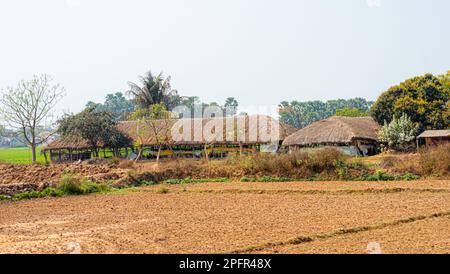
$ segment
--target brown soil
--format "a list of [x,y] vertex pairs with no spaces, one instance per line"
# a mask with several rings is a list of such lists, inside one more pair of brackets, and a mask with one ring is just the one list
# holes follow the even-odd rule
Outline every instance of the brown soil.
[[19,192],[39,190],[47,186],[53,186],[59,182],[63,174],[70,173],[84,178],[88,178],[100,182],[105,182],[109,180],[116,180],[125,177],[127,170],[120,169],[112,165],[105,165],[81,163],[82,164],[52,165],[10,165],[0,164],[0,195],[12,195]]
[[402,224],[397,226],[376,230],[335,237],[321,241],[314,241],[309,243],[297,244],[290,244],[272,248],[268,248],[258,252],[266,254],[280,253],[287,254],[353,254],[363,254],[368,252],[369,243],[378,243],[380,248],[381,253],[390,254],[406,253],[415,254],[421,253],[450,254],[450,216],[432,219],[420,220],[414,223]]
[[[80,243],[82,253],[187,253],[253,252],[266,253],[278,252],[295,253],[323,253],[346,252],[355,253],[364,252],[368,242],[380,242],[384,252],[401,253],[445,253],[450,251],[448,215],[434,215],[450,211],[450,181],[420,181],[416,182],[395,182],[377,183],[343,182],[253,183],[215,183],[149,187],[120,191],[105,195],[97,195],[0,203],[0,253],[66,253],[68,245],[73,242]],[[312,235],[329,235],[322,239],[292,245],[292,239],[303,239]],[[169,189],[169,194],[159,194],[158,190],[163,187]],[[374,189],[389,190],[396,189],[401,191],[373,191]],[[346,231],[348,234],[341,235],[335,231]],[[370,228],[360,232],[354,228]]]

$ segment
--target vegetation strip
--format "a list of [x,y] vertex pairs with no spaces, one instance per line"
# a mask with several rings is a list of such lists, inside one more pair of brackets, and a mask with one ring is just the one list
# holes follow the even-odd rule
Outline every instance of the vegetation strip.
[[292,194],[315,195],[338,195],[361,194],[384,194],[403,193],[407,192],[412,193],[450,193],[450,189],[425,189],[403,188],[389,188],[387,189],[372,189],[350,190],[284,190],[269,190],[265,189],[261,190],[255,189],[226,189],[222,190],[206,189],[195,189],[191,190],[185,189],[179,191],[179,193],[189,192],[192,193],[224,194]]
[[372,225],[363,226],[351,228],[346,228],[333,231],[329,232],[314,234],[309,236],[300,236],[286,241],[270,242],[262,244],[257,246],[253,246],[241,249],[228,252],[226,253],[233,254],[248,253],[252,252],[261,251],[268,248],[289,245],[297,245],[305,243],[323,240],[339,236],[375,230],[383,229],[389,227],[410,223],[427,219],[432,219],[441,217],[450,216],[450,210],[445,211],[428,215],[423,215],[415,216],[403,219],[396,220]]

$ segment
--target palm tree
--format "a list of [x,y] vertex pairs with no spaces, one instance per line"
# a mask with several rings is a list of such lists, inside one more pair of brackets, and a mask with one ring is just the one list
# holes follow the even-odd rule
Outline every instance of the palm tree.
[[170,82],[171,81],[171,77],[164,78],[162,72],[158,76],[154,76],[150,71],[143,76],[139,77],[142,86],[138,86],[140,85],[130,82],[128,84],[130,88],[127,94],[133,97],[133,100],[135,104],[142,108],[147,108],[155,104],[161,104],[165,105],[168,110],[172,110],[180,101],[180,97],[176,89],[172,89]]

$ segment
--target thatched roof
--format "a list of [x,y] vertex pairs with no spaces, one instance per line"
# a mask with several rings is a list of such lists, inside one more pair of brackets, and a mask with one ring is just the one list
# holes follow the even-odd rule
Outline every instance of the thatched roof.
[[[74,136],[70,136],[72,137],[62,137],[52,142],[43,148],[42,151],[52,150],[59,149],[67,149],[80,150],[89,149],[92,147],[91,146],[87,141],[82,138]],[[103,144],[99,144],[97,146],[102,148]]]
[[[145,146],[149,146],[161,144],[182,145],[226,144],[257,144],[268,143],[266,136],[264,136],[264,131],[268,134],[277,133],[271,138],[280,141],[296,131],[297,129],[287,125],[280,123],[276,120],[268,116],[258,115],[251,115],[247,116],[225,117],[204,119],[200,118],[190,119],[177,119],[157,120],[153,122],[130,121],[120,122],[117,128],[134,142]],[[43,150],[60,149],[88,149],[89,145],[86,141],[75,138],[62,138],[46,146]],[[184,130],[188,133],[189,124],[191,127],[191,132],[190,136],[181,140],[172,137],[172,128],[180,128],[180,124],[186,126],[179,132],[181,136]],[[278,132],[272,132],[271,123],[279,126]],[[213,129],[216,123],[223,126],[222,133],[219,129]],[[207,128],[211,128],[211,134],[206,136]]]
[[293,146],[297,145],[299,146],[323,144],[351,144],[355,139],[370,140],[377,141],[378,137],[378,133],[381,127],[370,117],[342,117],[334,116],[329,118],[312,124],[304,128],[289,136],[284,140],[283,145],[288,146]]
[[448,130],[428,130],[419,135],[418,138],[433,138],[446,137],[450,137],[450,129],[446,129]]

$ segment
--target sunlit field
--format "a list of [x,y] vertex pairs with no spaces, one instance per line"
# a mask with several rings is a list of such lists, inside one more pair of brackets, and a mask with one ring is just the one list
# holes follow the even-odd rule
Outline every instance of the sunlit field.
[[[31,149],[29,148],[0,148],[0,163],[22,164],[31,164],[32,160],[32,156]],[[40,148],[38,148],[37,151],[37,159],[38,163],[45,163],[45,161],[44,157],[40,152]]]

